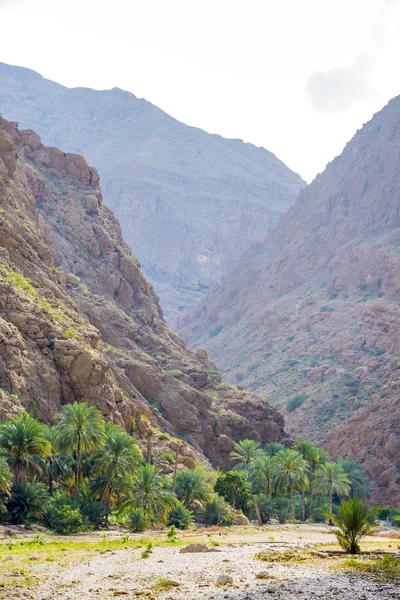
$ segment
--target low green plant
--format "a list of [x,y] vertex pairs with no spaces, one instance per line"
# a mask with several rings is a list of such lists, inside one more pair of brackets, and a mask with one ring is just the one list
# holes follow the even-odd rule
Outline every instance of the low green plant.
[[183,501],[177,501],[169,514],[168,519],[168,525],[174,526],[181,530],[188,529],[192,524],[194,519],[194,515],[192,511],[188,510],[185,505]]
[[30,295],[35,295],[36,291],[30,283],[30,278],[25,278],[21,273],[11,272],[7,274],[7,279],[16,285],[20,289],[27,292]]
[[329,514],[329,517],[338,528],[338,531],[335,532],[340,545],[345,552],[351,554],[360,554],[360,549],[359,542],[366,536],[371,534],[376,525],[376,510],[370,510],[368,506],[364,504],[359,497],[342,502],[338,515]]
[[82,514],[78,508],[73,508],[70,503],[62,503],[52,500],[47,507],[43,516],[44,523],[53,531],[58,534],[67,535],[81,531],[84,529],[84,524]]
[[131,512],[128,518],[129,527],[132,532],[139,533],[144,531],[148,526],[147,520],[144,513],[143,509],[140,507],[135,507]]
[[62,335],[66,338],[68,339],[72,338],[76,338],[76,331],[72,329],[67,329],[69,330],[65,330]]
[[352,558],[346,560],[343,564],[344,568],[366,573],[370,574],[375,579],[382,582],[400,583],[400,563],[399,559],[390,555],[385,556],[374,560],[362,561]]
[[308,399],[308,395],[307,394],[303,392],[298,394],[291,398],[287,401],[287,408],[288,412],[292,412],[296,410],[299,407]]
[[169,542],[173,542],[173,543],[177,542],[178,539],[177,536],[176,528],[174,524],[172,524],[167,531],[167,538]]

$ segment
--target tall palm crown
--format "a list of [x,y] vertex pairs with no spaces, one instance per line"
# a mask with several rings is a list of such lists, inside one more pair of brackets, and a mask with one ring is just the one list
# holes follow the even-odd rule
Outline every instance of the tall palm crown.
[[275,456],[277,466],[275,479],[277,487],[284,489],[289,489],[292,512],[292,519],[295,520],[295,515],[293,493],[295,487],[304,487],[308,481],[308,467],[307,463],[303,458],[301,454],[295,450],[291,449],[285,449],[278,452]]
[[24,415],[13,417],[6,422],[0,424],[0,446],[12,469],[14,484],[23,482],[26,477],[27,469],[32,468],[40,472],[39,458],[47,456],[50,451],[50,446],[48,441],[45,436],[45,427],[27,413],[22,414]]
[[329,510],[332,514],[332,502],[333,492],[341,496],[348,496],[350,491],[350,481],[346,473],[343,469],[340,464],[333,462],[327,462],[324,464],[320,465],[315,474],[315,492],[329,495]]
[[166,483],[165,479],[160,476],[154,466],[148,463],[140,467],[133,485],[133,495],[136,502],[142,509],[147,519],[165,518],[168,511],[173,507],[173,497],[169,489],[165,487]]
[[303,520],[304,522],[306,517],[305,500],[305,493],[307,489],[310,489],[309,514],[311,515],[313,500],[313,479],[314,471],[320,460],[320,453],[318,448],[311,442],[307,440],[299,440],[294,444],[293,448],[300,453],[308,465],[308,486],[303,483],[298,487],[301,494],[302,502],[302,510]]
[[48,485],[48,489],[51,494],[53,491],[53,485],[56,480],[66,476],[71,470],[72,462],[70,456],[61,453],[59,445],[58,433],[56,429],[45,426],[45,437],[49,444],[49,452],[45,457],[41,459],[40,464],[44,477]]
[[253,473],[255,477],[260,483],[263,490],[268,498],[273,493],[274,489],[274,484],[276,477],[277,465],[276,461],[273,457],[268,454],[262,454],[253,461],[252,466]]
[[97,450],[105,441],[104,419],[99,410],[85,403],[81,403],[75,402],[64,407],[62,412],[57,415],[58,424],[57,429],[60,448],[63,451],[71,451],[75,453],[75,475],[74,498],[76,499],[79,488],[82,452],[91,452]]
[[180,501],[181,499],[187,508],[192,508],[195,501],[199,501],[202,502],[208,499],[210,495],[210,491],[206,484],[205,477],[201,472],[190,469],[179,472],[176,479],[176,495]]
[[103,447],[98,452],[95,458],[94,465],[94,473],[101,476],[103,487],[101,494],[101,501],[110,505],[111,497],[118,480],[121,479],[127,481],[137,473],[142,459],[141,451],[133,439],[119,427],[107,422],[105,426],[105,442]]
[[260,447],[260,443],[256,441],[248,439],[243,440],[234,445],[234,450],[230,454],[230,459],[236,462],[235,469],[248,469],[253,461],[257,458],[262,455],[262,451]]

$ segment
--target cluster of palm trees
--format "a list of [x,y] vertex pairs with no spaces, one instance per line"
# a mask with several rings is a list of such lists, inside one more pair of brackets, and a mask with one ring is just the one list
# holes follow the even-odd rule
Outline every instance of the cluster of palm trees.
[[[243,440],[236,445],[230,457],[235,463],[234,470],[240,472],[249,490],[252,493],[258,519],[261,506],[269,517],[274,505],[283,508],[289,503],[292,521],[298,515],[304,521],[313,518],[313,506],[316,495],[319,505],[324,506],[326,498],[328,502],[327,511],[333,513],[333,500],[348,496],[365,496],[367,492],[366,480],[357,464],[348,459],[337,462],[330,461],[327,453],[307,440],[297,441],[292,448],[285,448],[281,443],[271,442],[262,449],[260,443],[253,440]],[[300,510],[295,510],[297,504]]]
[[352,494],[360,496],[366,485],[359,467],[351,461],[331,462],[327,454],[308,441],[298,441],[290,450],[277,443],[269,443],[263,449],[257,441],[244,440],[235,445],[231,458],[236,465],[231,473],[214,475],[200,467],[177,472],[175,468],[173,477],[162,476],[155,466],[144,460],[137,441],[120,427],[106,422],[97,408],[77,402],[65,406],[52,427],[43,424],[27,413],[12,418],[0,424],[0,519],[18,523],[30,520],[42,520],[57,531],[63,532],[104,524],[111,514],[130,523],[133,530],[140,531],[154,523],[172,524],[181,528],[188,528],[195,517],[208,524],[227,524],[231,522],[229,502],[233,505],[241,493],[240,507],[250,516],[254,510],[259,521],[269,520],[272,508],[283,514],[288,506],[293,520],[300,515],[303,520],[313,517],[313,506],[316,498],[319,505],[327,499],[332,513],[334,499]]
[[[133,530],[141,530],[153,523],[170,523],[179,527],[190,526],[196,513],[213,501],[213,491],[207,481],[208,477],[204,471],[191,469],[175,473],[173,478],[161,475],[153,465],[145,461],[136,440],[119,426],[106,422],[101,414],[95,407],[76,402],[64,407],[61,413],[57,415],[53,428],[43,424],[27,413],[12,418],[0,424],[0,498],[3,512],[0,517],[15,523],[43,519],[47,525],[64,533],[62,520],[69,519],[71,527],[83,528],[86,514],[86,525],[99,525],[105,522],[112,513],[130,519]],[[224,515],[228,510],[223,506]]]

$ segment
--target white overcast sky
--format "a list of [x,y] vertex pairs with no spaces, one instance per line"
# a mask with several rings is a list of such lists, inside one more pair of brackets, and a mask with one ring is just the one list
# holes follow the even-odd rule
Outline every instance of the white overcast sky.
[[81,86],[103,89],[118,87],[145,98],[183,122],[228,137],[240,138],[271,150],[289,166],[309,181],[337,155],[356,130],[392,97],[400,94],[400,1],[392,0],[52,0],[0,0],[0,61],[34,69],[46,77],[70,87]]

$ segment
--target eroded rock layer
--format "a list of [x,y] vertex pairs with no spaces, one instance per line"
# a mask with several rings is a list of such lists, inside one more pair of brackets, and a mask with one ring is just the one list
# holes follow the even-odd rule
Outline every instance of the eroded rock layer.
[[166,326],[156,295],[141,273],[140,266],[122,237],[119,224],[113,214],[103,203],[96,169],[89,167],[82,157],[43,146],[33,130],[19,131],[16,124],[0,119],[0,398],[1,418],[26,408],[42,420],[50,421],[65,403],[77,400],[95,404],[106,417],[129,430],[133,427],[145,441],[153,433],[158,461],[166,471],[170,468],[161,451],[181,445],[181,463],[191,466],[196,458],[206,457],[215,464],[225,467],[234,440],[249,437],[265,441],[286,439],[282,417],[266,403],[242,389],[227,385],[204,353],[192,354],[177,335]]
[[207,347],[231,382],[240,382],[261,394],[286,414],[291,434],[324,442],[333,455],[353,458],[362,464],[371,480],[373,498],[380,503],[398,503],[400,485],[400,98],[395,98],[354,136],[343,152],[301,193],[297,202],[266,241],[251,248],[183,326],[182,330],[191,344]]

